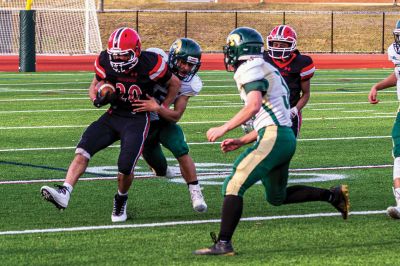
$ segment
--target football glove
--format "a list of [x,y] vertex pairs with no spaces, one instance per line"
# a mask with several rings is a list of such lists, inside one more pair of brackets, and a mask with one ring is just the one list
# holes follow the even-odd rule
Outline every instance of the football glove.
[[99,96],[97,95],[95,100],[93,101],[93,105],[98,108],[99,108],[109,103],[110,103],[109,97],[107,96],[109,96],[109,92],[108,92],[103,96]]
[[243,124],[241,126],[245,134],[247,134],[254,130],[254,128],[253,124],[254,120],[252,119],[249,120]]
[[290,117],[291,119],[297,116],[298,116],[298,110],[296,106],[290,109]]

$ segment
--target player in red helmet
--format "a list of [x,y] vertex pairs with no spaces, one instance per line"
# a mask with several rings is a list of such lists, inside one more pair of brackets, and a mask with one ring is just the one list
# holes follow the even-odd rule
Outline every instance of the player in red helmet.
[[315,68],[311,57],[301,54],[297,48],[297,35],[294,29],[287,25],[281,25],[274,27],[266,39],[268,50],[264,52],[264,59],[278,69],[288,86],[290,90],[290,99],[292,127],[296,137],[298,137],[302,122],[302,113],[301,111],[307,103],[310,97],[310,79],[314,76]]
[[[132,103],[141,99],[146,99],[147,95],[152,95],[154,86],[158,84],[168,87],[168,93],[163,103],[166,107],[173,102],[180,88],[181,82],[169,69],[167,65],[159,55],[141,50],[141,40],[137,32],[131,28],[123,27],[115,30],[109,38],[107,50],[101,52],[95,62],[95,76],[89,88],[89,95],[95,107],[99,107],[110,104],[110,108],[96,121],[91,124],[84,132],[77,146],[74,158],[69,168],[63,185],[56,188],[45,186],[41,187],[41,193],[44,199],[52,203],[59,209],[66,209],[74,186],[85,171],[91,158],[99,151],[120,140],[120,151],[118,159],[118,188],[114,198],[114,205],[111,217],[112,222],[124,222],[127,218],[127,206],[128,192],[133,179],[134,168],[142,150],[148,132],[150,121],[148,112],[134,112]],[[96,85],[103,80],[116,85],[116,94],[98,95]]]

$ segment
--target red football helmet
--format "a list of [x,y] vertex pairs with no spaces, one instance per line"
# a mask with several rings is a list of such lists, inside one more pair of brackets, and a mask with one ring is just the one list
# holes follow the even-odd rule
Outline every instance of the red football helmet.
[[[268,53],[272,58],[283,60],[289,58],[296,49],[297,41],[297,35],[294,29],[289,26],[285,25],[279,25],[274,28],[267,37],[267,41]],[[285,48],[281,47],[274,47],[273,44],[275,42],[281,42],[288,43],[289,47]]]
[[[115,30],[111,35],[108,41],[108,46],[107,51],[110,57],[110,63],[112,68],[117,72],[125,72],[133,68],[138,62],[138,58],[141,52],[141,42],[140,37],[136,31],[130,28],[124,27]],[[128,56],[127,59],[122,59],[121,56]]]

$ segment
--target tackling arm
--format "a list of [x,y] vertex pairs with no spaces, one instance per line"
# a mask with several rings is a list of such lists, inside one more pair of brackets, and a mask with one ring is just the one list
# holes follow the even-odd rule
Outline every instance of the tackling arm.
[[188,96],[181,96],[179,97],[178,97],[174,104],[174,109],[172,110],[168,108],[161,105],[161,106],[157,112],[160,116],[167,120],[174,122],[178,122],[182,116],[185,110],[190,97]]
[[181,85],[181,81],[174,75],[171,76],[171,77],[166,83],[167,88],[168,92],[164,101],[163,100],[163,105],[166,107],[170,106],[174,101],[176,96],[178,93],[180,89]]

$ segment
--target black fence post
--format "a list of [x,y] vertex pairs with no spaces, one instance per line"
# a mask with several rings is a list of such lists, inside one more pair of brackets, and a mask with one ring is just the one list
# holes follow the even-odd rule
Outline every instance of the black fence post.
[[188,20],[188,13],[189,12],[185,11],[185,38],[187,38],[187,34]]
[[383,12],[382,15],[382,44],[381,53],[384,54],[385,50],[385,46],[384,48],[385,44],[385,12]]
[[136,14],[136,30],[138,34],[139,32],[139,12],[137,9]]
[[235,28],[239,27],[238,26],[238,13],[239,12],[235,11]]
[[283,15],[283,20],[282,24],[285,25],[286,23],[286,13],[284,10]]
[[333,53],[334,49],[334,44],[333,46],[334,38],[334,14],[332,10],[331,15],[331,53]]

